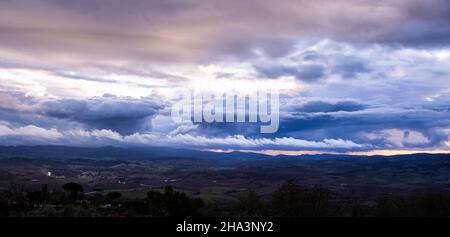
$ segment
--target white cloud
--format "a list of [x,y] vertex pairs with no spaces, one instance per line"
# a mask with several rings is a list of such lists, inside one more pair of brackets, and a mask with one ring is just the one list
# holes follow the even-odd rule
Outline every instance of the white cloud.
[[408,146],[423,145],[430,143],[430,140],[420,132],[412,130],[392,129],[384,129],[384,130],[368,133],[361,133],[364,137],[370,140],[383,140],[391,145],[396,146],[394,147],[400,148]]
[[[6,123],[0,123],[0,142],[11,144],[17,144],[33,142],[38,145],[47,144],[82,145],[90,146],[95,145],[121,145],[125,146],[132,145],[163,146],[193,148],[239,148],[266,149],[270,148],[297,149],[303,149],[307,148],[318,149],[338,149],[367,148],[368,145],[357,144],[351,141],[339,139],[326,139],[322,141],[312,141],[297,139],[290,137],[284,137],[271,139],[265,138],[247,138],[241,135],[222,137],[216,137],[196,136],[187,134],[183,134],[179,132],[174,135],[169,135],[158,133],[137,133],[127,136],[123,136],[116,132],[109,130],[69,130],[59,131],[55,129],[45,129],[31,125],[27,126],[14,128],[10,125]],[[183,127],[178,130],[191,129],[193,127]]]
[[26,127],[12,128],[9,127],[5,124],[0,124],[0,136],[17,136],[21,137],[34,139],[37,138],[46,140],[50,141],[54,141],[63,138],[63,135],[55,129],[46,129],[42,128],[32,125],[24,126]]

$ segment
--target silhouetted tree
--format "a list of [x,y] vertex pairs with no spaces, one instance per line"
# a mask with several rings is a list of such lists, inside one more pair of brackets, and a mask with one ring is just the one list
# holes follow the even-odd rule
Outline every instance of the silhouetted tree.
[[380,195],[376,200],[376,205],[373,211],[373,216],[386,217],[405,217],[409,216],[422,217],[446,217],[450,216],[450,200],[442,194],[438,193],[427,193],[425,194],[413,194],[406,196],[397,196],[386,194]]
[[9,210],[10,212],[9,208],[8,201],[4,196],[3,194],[0,194],[0,217],[8,217],[9,215]]
[[401,212],[401,211],[406,205],[406,200],[400,197],[396,197],[392,195],[388,194],[383,194],[376,198],[376,204],[373,210],[373,214],[374,216],[385,217],[393,217],[397,216],[398,217],[403,216]]
[[83,188],[81,184],[71,182],[63,185],[62,187],[65,191],[69,193],[69,200],[72,201],[72,202],[77,200],[79,196],[80,195],[78,194],[83,192]]
[[330,191],[322,187],[307,188],[296,185],[293,181],[289,181],[273,193],[272,200],[272,211],[274,215],[286,217],[319,216],[331,216],[336,215],[336,207],[330,202],[334,197]]
[[106,199],[105,196],[99,193],[97,193],[92,197],[91,198],[91,199],[95,205],[100,205],[104,203]]
[[43,203],[48,203],[49,199],[48,185],[46,184],[44,184],[42,188],[42,199]]
[[450,198],[446,197],[441,193],[432,192],[432,193],[423,194],[415,195],[410,195],[409,200],[412,202],[408,205],[411,206],[406,210],[411,210],[414,211],[407,214],[410,216],[433,217],[450,217]]
[[34,191],[30,192],[27,192],[26,197],[27,200],[32,206],[43,203],[43,199],[42,198],[43,196],[42,191]]
[[27,200],[26,196],[24,192],[24,186],[22,185],[14,184],[10,184],[5,197],[8,201],[9,205],[9,210],[12,212],[16,212],[18,213],[28,211],[33,208]]
[[186,196],[186,194],[181,192],[177,192],[172,189],[172,187],[165,187],[164,193],[152,191],[147,192],[147,197],[149,205],[150,213],[155,216],[181,217],[197,216],[197,210],[203,206],[203,202],[198,199],[192,199]]
[[262,200],[261,200],[259,196],[256,192],[252,191],[251,191],[246,194],[246,195],[241,197],[237,202],[232,205],[231,211],[231,215],[233,216],[248,217],[257,217],[266,216],[267,214],[267,207],[266,203]]

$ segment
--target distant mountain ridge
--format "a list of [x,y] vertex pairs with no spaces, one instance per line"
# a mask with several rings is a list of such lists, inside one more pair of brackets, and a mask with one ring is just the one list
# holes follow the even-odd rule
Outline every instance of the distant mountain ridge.
[[401,157],[450,157],[450,154],[430,154],[424,153],[404,155],[384,156],[378,155],[372,156],[337,154],[326,154],[304,155],[295,156],[281,155],[274,156],[249,152],[216,152],[160,147],[138,147],[124,148],[111,146],[99,147],[83,147],[61,146],[45,145],[47,146],[0,146],[0,158],[20,157],[41,158],[58,158],[62,159],[81,158],[100,159],[104,158],[115,159],[151,159],[174,158],[220,159],[229,159],[246,161],[261,160],[286,159],[294,158],[315,159],[327,159],[352,158]]
[[184,149],[179,149],[160,147],[139,147],[125,148],[109,146],[103,147],[82,147],[60,146],[53,146],[0,146],[0,158],[5,157],[21,157],[44,158],[59,158],[63,159],[74,158],[88,158],[97,159],[101,158],[120,159],[148,159],[171,158],[198,158],[202,159],[225,158],[253,160],[254,159],[272,159],[275,157],[267,155],[254,153],[237,152],[225,153],[212,152]]

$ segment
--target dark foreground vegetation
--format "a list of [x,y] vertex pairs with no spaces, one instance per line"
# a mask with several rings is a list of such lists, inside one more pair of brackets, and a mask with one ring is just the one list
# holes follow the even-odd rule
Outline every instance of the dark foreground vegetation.
[[19,186],[13,185],[6,191],[0,192],[0,216],[5,217],[341,217],[420,217],[424,216],[445,217],[450,216],[450,198],[440,193],[413,193],[403,196],[395,196],[388,194],[384,194],[372,200],[367,200],[363,198],[347,197],[335,194],[323,187],[302,187],[290,181],[275,190],[269,200],[262,199],[256,192],[250,191],[235,202],[223,203],[206,203],[201,200],[188,197],[185,193],[176,191],[170,187],[166,187],[163,192],[155,191],[148,191],[146,197],[142,199],[125,199],[120,192],[98,193],[84,193],[82,185],[75,183],[67,183],[62,186],[63,192],[49,192],[47,185],[43,185],[42,190],[31,192],[24,192]]

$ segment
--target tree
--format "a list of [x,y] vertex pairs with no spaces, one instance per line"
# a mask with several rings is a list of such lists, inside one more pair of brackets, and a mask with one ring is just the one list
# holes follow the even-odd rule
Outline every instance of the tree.
[[147,192],[147,198],[151,214],[155,216],[178,217],[187,217],[196,216],[198,209],[203,206],[203,202],[199,199],[192,199],[186,196],[186,194],[182,192],[178,192],[174,191],[172,187],[165,187],[164,193],[152,191]]
[[248,217],[259,217],[267,215],[267,207],[266,203],[262,200],[260,198],[258,194],[254,191],[250,191],[244,196],[239,199],[232,207],[231,211],[233,216]]
[[42,187],[42,199],[43,203],[47,203],[49,200],[48,184],[44,184]]
[[27,192],[26,197],[26,198],[28,201],[32,206],[43,203],[42,195],[43,197],[42,191],[34,191],[32,192]]
[[273,193],[272,202],[272,211],[274,215],[285,217],[301,217],[324,216],[333,216],[337,214],[338,207],[337,209],[331,201],[334,197],[330,191],[322,187],[307,188],[296,185],[293,181],[289,181]]
[[380,195],[376,200],[376,205],[373,210],[373,215],[380,217],[406,217],[410,216],[421,217],[446,217],[450,215],[450,200],[442,194],[438,193],[427,193],[423,194],[412,194],[405,196],[397,196],[393,195],[385,194]]
[[8,217],[9,215],[10,210],[8,209],[10,209],[8,204],[8,200],[3,197],[4,196],[0,194],[0,217]]
[[69,199],[72,201],[76,201],[79,197],[79,193],[81,193],[83,192],[83,188],[81,184],[71,182],[63,185],[62,187],[65,191],[69,193]]

